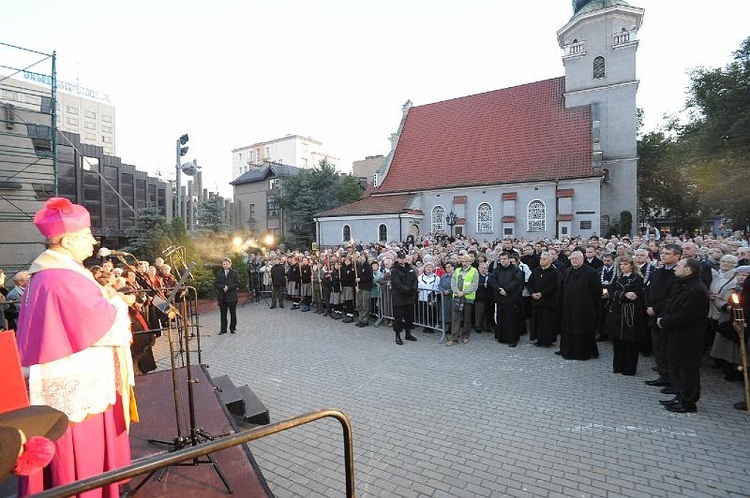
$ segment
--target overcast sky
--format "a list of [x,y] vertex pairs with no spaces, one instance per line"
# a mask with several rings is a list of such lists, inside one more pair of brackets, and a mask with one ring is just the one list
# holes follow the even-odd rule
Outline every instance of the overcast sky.
[[[555,33],[573,16],[570,0],[376,0],[284,0],[148,1],[106,2],[90,0],[4,0],[0,41],[48,53],[56,50],[58,77],[109,95],[116,110],[117,155],[125,162],[150,172],[161,170],[167,179],[174,178],[175,139],[185,132],[190,134],[188,159],[197,159],[204,172],[204,186],[231,197],[231,149],[293,133],[323,141],[328,152],[341,158],[340,169],[349,172],[352,161],[389,152],[389,135],[397,130],[404,101],[420,105],[563,75],[562,54]],[[645,109],[647,131],[659,126],[665,113],[677,113],[684,107],[687,71],[698,66],[721,67],[728,63],[741,42],[750,35],[750,2],[746,0],[632,0],[631,5],[646,8],[638,52],[639,106]],[[0,60],[1,65],[14,66],[18,61]]]

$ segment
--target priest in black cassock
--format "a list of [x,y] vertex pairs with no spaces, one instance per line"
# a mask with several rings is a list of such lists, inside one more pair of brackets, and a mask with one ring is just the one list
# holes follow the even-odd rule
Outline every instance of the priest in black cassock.
[[602,287],[600,277],[596,270],[583,264],[585,256],[579,251],[574,251],[570,256],[571,267],[567,269],[563,277],[562,288],[560,351],[556,352],[566,359],[586,360],[590,358],[598,358],[599,354],[595,339],[596,317],[596,307],[602,295]]

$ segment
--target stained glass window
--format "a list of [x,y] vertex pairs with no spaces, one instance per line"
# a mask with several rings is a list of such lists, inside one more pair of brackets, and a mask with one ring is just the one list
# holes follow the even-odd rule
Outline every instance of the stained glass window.
[[437,206],[433,207],[431,217],[431,227],[430,231],[434,233],[437,232],[443,232],[446,230],[445,209],[441,206]]
[[478,206],[477,211],[477,233],[493,233],[493,212],[492,207],[489,203],[483,202]]
[[540,200],[534,200],[529,203],[527,219],[528,221],[528,232],[542,231],[546,231],[546,208],[544,203]]

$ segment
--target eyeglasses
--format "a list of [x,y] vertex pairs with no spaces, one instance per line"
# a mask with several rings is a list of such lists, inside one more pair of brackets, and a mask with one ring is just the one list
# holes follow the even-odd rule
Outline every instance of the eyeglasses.
[[95,242],[98,242],[96,238],[91,233],[88,233],[84,234],[78,234],[66,235],[66,237],[79,239],[82,238],[86,238],[91,240]]

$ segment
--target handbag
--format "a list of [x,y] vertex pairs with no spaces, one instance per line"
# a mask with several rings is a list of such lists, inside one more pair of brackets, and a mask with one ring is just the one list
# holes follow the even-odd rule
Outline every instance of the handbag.
[[463,310],[465,301],[463,297],[454,297],[453,300],[453,310],[456,311],[461,311]]

